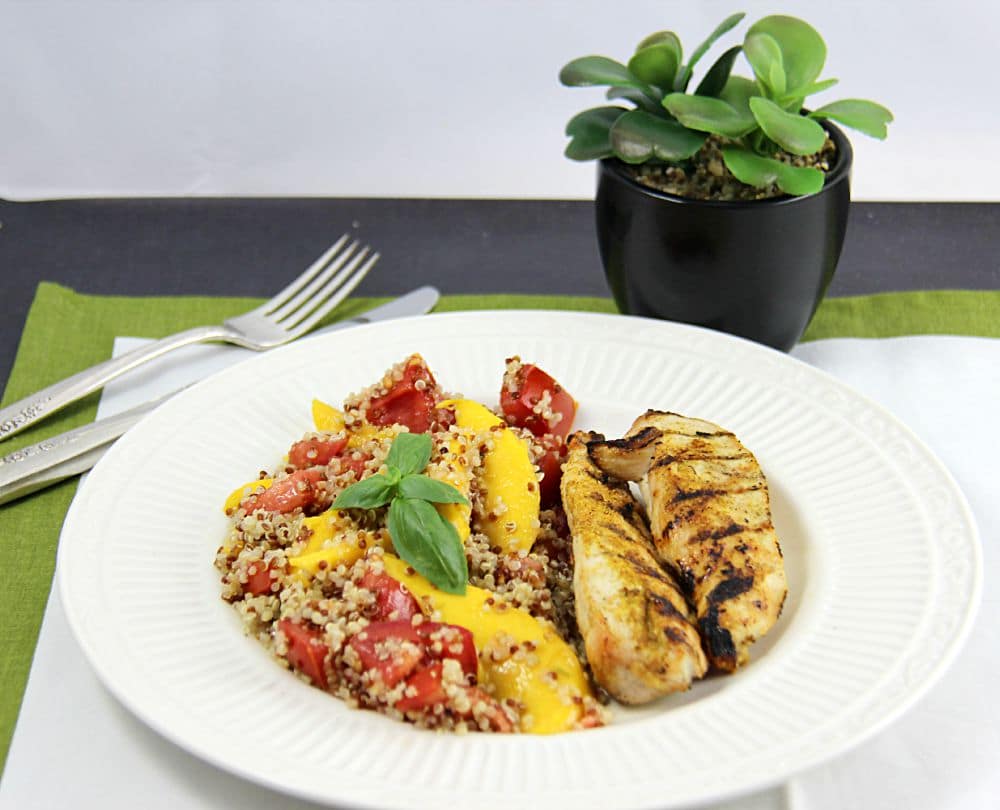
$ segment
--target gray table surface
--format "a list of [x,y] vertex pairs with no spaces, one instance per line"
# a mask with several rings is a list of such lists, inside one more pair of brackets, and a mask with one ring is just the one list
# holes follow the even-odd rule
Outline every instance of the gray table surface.
[[[39,281],[55,281],[87,293],[133,295],[270,295],[303,268],[342,232],[350,231],[382,252],[383,260],[358,289],[358,295],[394,295],[426,282],[446,293],[545,293],[608,296],[594,235],[592,202],[572,201],[369,199],[300,199],[186,198],[77,200],[22,203],[0,201],[0,308],[0,382],[6,383],[30,302]],[[1000,203],[854,203],[842,259],[828,294],[838,296],[918,289],[1000,289]]]

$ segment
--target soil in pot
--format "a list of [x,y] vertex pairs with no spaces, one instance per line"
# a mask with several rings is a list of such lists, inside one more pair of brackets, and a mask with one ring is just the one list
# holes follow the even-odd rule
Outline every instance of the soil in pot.
[[[710,135],[700,150],[680,165],[653,163],[625,166],[626,172],[639,183],[654,189],[689,199],[727,201],[756,200],[785,196],[775,183],[762,189],[748,186],[736,179],[724,164],[721,148],[731,142],[722,136]],[[828,137],[820,151],[812,155],[802,156],[780,151],[773,155],[775,159],[799,167],[814,167],[828,173],[837,163],[836,144]]]

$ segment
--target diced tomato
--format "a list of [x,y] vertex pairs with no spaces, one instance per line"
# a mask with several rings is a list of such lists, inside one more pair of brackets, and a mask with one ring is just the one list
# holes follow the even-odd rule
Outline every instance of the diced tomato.
[[[383,682],[390,688],[409,675],[426,657],[425,646],[416,633],[412,633],[409,622],[388,622],[384,623],[372,623],[360,633],[351,637],[348,644],[357,654],[364,670],[378,672]],[[389,640],[395,640],[401,643],[391,655],[380,655],[377,646]],[[399,627],[386,627],[389,625],[404,625]]]
[[366,470],[366,463],[371,460],[372,456],[368,454],[362,454],[360,458],[354,458],[353,452],[339,458],[340,466],[339,472],[343,472],[350,469],[354,472],[356,480],[360,481]]
[[415,691],[413,695],[405,695],[396,702],[395,707],[402,712],[426,710],[447,700],[447,695],[441,682],[442,674],[442,663],[434,663],[427,667],[418,670],[406,680],[406,692]]
[[[577,406],[572,396],[548,374],[533,364],[523,364],[514,375],[506,374],[501,391],[501,409],[506,419],[510,424],[527,429],[537,436],[551,434],[565,439],[571,429]],[[549,396],[547,410],[560,417],[551,424],[536,409],[547,391]],[[517,358],[511,358],[507,363],[518,362]]]
[[[467,678],[475,678],[478,671],[478,658],[472,634],[468,629],[457,625],[429,622],[425,621],[416,627],[418,634],[423,640],[431,657],[437,659],[451,658],[458,661]],[[440,644],[440,650],[435,649],[436,644]]]
[[[409,620],[372,622],[361,632],[351,637],[348,643],[357,653],[364,669],[373,669],[379,672],[387,685],[392,686],[415,669],[419,664],[451,658],[458,661],[467,678],[474,679],[478,668],[478,658],[471,632],[461,626],[426,621],[414,626]],[[413,647],[400,646],[398,652],[390,656],[380,657],[377,646],[391,640],[399,642],[409,642]]]
[[339,456],[346,447],[348,439],[346,435],[334,438],[311,438],[294,443],[288,453],[288,465],[301,469],[328,464],[333,458]]
[[536,461],[543,476],[540,486],[540,499],[542,508],[548,508],[560,502],[560,485],[562,474],[562,467],[567,455],[567,446],[561,437],[550,435],[539,438],[539,442],[545,449],[545,453]]
[[320,494],[317,486],[325,477],[323,469],[297,470],[286,478],[276,482],[262,493],[258,495],[250,496],[254,501],[249,499],[251,507],[287,514],[297,508],[306,508],[316,504]]
[[394,619],[403,620],[407,623],[414,616],[422,612],[419,603],[404,585],[386,574],[368,571],[359,582],[359,586],[375,594],[376,598],[374,620],[379,621]]
[[307,675],[314,684],[326,690],[328,685],[324,666],[324,662],[329,652],[328,646],[321,641],[321,635],[318,630],[295,623],[289,619],[281,619],[277,625],[286,638],[288,644],[287,659],[294,669]]
[[436,411],[435,381],[430,371],[419,356],[413,356],[408,360],[404,370],[402,379],[395,383],[385,395],[371,399],[365,418],[372,424],[383,426],[395,424],[405,425],[412,433],[427,433],[436,423]]
[[[465,689],[473,706],[481,706],[481,714],[486,717],[492,730],[501,733],[513,733],[514,725],[496,700],[482,689],[476,686],[470,686]],[[474,718],[474,712],[470,711],[465,717],[469,719]]]
[[265,595],[271,593],[272,578],[272,565],[260,561],[250,564],[254,571],[248,575],[248,581],[244,587],[244,591],[255,596]]

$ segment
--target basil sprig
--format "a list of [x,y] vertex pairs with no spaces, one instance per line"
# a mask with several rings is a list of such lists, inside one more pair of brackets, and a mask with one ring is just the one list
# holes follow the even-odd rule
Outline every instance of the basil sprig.
[[442,517],[434,507],[433,503],[451,503],[468,504],[468,500],[456,489],[450,485],[421,474],[431,459],[432,441],[428,434],[401,433],[395,439],[386,460],[387,472],[376,474],[349,486],[340,493],[332,505],[333,509],[372,509],[389,504],[388,527],[397,555],[440,589],[449,593],[464,594],[468,580],[468,569],[463,545],[454,526]]

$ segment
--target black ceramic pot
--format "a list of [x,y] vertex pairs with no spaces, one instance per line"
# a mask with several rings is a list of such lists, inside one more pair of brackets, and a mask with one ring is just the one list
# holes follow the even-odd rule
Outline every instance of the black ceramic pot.
[[834,275],[846,231],[850,198],[851,145],[842,132],[833,125],[827,125],[839,156],[820,193],[803,197],[784,197],[756,201],[724,202],[687,199],[648,188],[631,179],[621,162],[610,158],[599,161],[596,212],[598,240],[606,275],[617,305],[623,312],[699,325],[741,336],[787,351],[800,339]]

